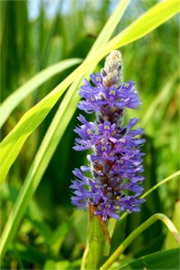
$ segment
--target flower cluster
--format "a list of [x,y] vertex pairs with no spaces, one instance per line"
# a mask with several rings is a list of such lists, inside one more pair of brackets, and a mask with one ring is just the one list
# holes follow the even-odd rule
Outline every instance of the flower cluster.
[[121,55],[119,51],[112,51],[110,55],[106,58],[105,66],[101,72],[90,76],[92,83],[86,80],[80,91],[80,96],[84,99],[79,102],[78,107],[87,113],[96,113],[96,120],[93,122],[88,122],[82,114],[77,118],[82,124],[73,130],[80,136],[76,140],[75,150],[80,151],[92,149],[92,154],[87,156],[89,162],[89,166],[81,166],[80,169],[75,169],[73,172],[77,179],[73,181],[71,188],[73,191],[72,201],[73,205],[84,208],[88,208],[90,202],[95,210],[95,215],[100,215],[104,221],[111,217],[119,219],[120,212],[125,211],[129,213],[139,211],[139,206],[144,200],[139,198],[140,194],[142,193],[143,189],[140,185],[144,179],[141,173],[143,172],[142,159],[143,154],[140,149],[145,140],[140,137],[144,132],[142,128],[134,128],[139,119],[135,118],[131,119],[127,125],[123,127],[123,117],[125,108],[129,108],[134,109],[140,105],[140,99],[132,81],[122,83],[121,68],[122,68]]

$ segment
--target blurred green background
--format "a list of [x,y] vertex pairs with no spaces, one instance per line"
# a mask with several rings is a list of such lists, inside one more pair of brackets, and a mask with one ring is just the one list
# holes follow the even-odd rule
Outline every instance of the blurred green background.
[[[0,35],[1,55],[1,102],[34,75],[46,67],[61,60],[76,57],[85,58],[89,50],[119,1],[113,0],[109,1],[97,0],[60,0],[56,1],[25,0],[21,1],[1,1],[1,31]],[[87,213],[80,211],[74,211],[70,201],[71,192],[69,186],[72,179],[72,169],[85,163],[87,153],[80,153],[72,150],[75,137],[73,129],[77,123],[76,118],[80,112],[77,110],[62,139],[54,155],[28,208],[14,240],[7,253],[3,263],[3,269],[79,269],[79,261],[84,250],[87,225]],[[144,147],[146,154],[144,163],[145,169],[145,190],[167,177],[178,170],[178,106],[179,94],[177,73],[179,68],[178,47],[178,17],[176,16],[144,38],[122,48],[124,76],[125,81],[129,79],[134,80],[143,102],[141,107],[138,111],[128,112],[128,116],[138,116],[145,130],[147,142]],[[61,99],[35,133],[31,135],[10,171],[8,178],[1,192],[0,225],[2,231],[11,209],[19,192],[31,163],[46,131],[61,101]],[[141,213],[129,215],[123,224],[119,223],[116,236],[112,240],[112,251],[116,248],[124,236],[128,234],[138,225],[154,213],[161,212],[172,218],[175,204],[178,198],[178,188],[177,181],[173,180],[148,196],[146,202],[142,207]],[[13,112],[4,125],[1,134],[1,140],[11,131],[23,114],[47,94],[69,74],[75,68],[73,67],[50,79],[25,99]],[[163,226],[158,223],[142,234],[130,247],[126,253],[132,253],[134,257],[169,248]],[[151,7],[159,1],[155,0],[142,1],[134,0],[130,5],[114,34],[118,33]],[[103,62],[96,69],[101,70]]]

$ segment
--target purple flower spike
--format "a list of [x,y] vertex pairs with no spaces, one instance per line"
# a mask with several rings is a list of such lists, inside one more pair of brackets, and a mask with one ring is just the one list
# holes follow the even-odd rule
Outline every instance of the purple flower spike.
[[141,128],[133,129],[138,122],[138,118],[131,119],[126,126],[123,126],[123,117],[125,108],[136,109],[141,103],[134,82],[130,81],[123,83],[121,74],[122,66],[121,55],[119,51],[113,51],[106,59],[105,65],[101,73],[97,73],[90,76],[92,84],[86,80],[80,91],[80,95],[83,99],[79,103],[78,107],[87,113],[96,113],[96,118],[95,122],[88,122],[82,114],[78,118],[81,124],[73,130],[80,136],[76,140],[75,150],[80,151],[88,149],[92,149],[92,153],[87,157],[89,162],[89,166],[81,166],[81,169],[75,169],[73,172],[77,179],[73,181],[70,187],[73,191],[72,201],[73,205],[83,208],[88,208],[89,204],[93,205],[96,215],[100,216],[105,221],[111,218],[119,219],[120,215],[124,211],[128,213],[140,211],[139,205],[145,201],[139,198],[143,191],[141,184],[144,179],[141,173],[143,172],[142,159],[143,154],[141,151],[141,146],[145,141],[141,136],[145,131]]

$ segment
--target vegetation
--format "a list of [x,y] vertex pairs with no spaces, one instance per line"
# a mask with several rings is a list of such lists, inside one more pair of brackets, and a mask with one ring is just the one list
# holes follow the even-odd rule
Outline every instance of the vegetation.
[[[149,269],[178,269],[178,235],[175,230],[180,230],[178,176],[178,158],[177,149],[179,149],[178,131],[178,101],[179,97],[178,74],[179,63],[178,54],[178,0],[168,0],[161,2],[157,0],[147,1],[114,0],[110,1],[84,0],[58,0],[55,14],[50,16],[49,11],[53,1],[39,1],[38,17],[30,17],[30,1],[1,1],[1,88],[0,125],[1,129],[0,158],[0,181],[1,185],[0,196],[0,224],[1,232],[0,245],[1,269],[80,269],[80,265],[85,265],[83,254],[86,247],[88,224],[88,212],[78,210],[73,207],[70,200],[71,194],[69,187],[73,177],[72,170],[86,163],[86,153],[76,152],[72,149],[76,135],[73,130],[77,123],[78,110],[77,105],[80,99],[78,91],[83,79],[88,78],[89,74],[102,68],[105,56],[115,49],[120,49],[123,59],[123,71],[124,81],[132,79],[135,83],[143,102],[139,111],[127,112],[127,119],[137,116],[140,120],[140,124],[145,130],[146,143],[143,150],[146,154],[144,162],[145,190],[146,201],[141,208],[141,212],[125,215],[117,222],[112,219],[109,223],[108,228],[111,238],[111,246],[105,247],[111,251],[102,258],[101,269]],[[128,244],[126,249],[122,248],[124,242]],[[175,259],[167,261],[168,256]],[[141,230],[143,224],[149,224]],[[114,252],[118,256],[111,257]],[[159,220],[164,222],[153,222]]]

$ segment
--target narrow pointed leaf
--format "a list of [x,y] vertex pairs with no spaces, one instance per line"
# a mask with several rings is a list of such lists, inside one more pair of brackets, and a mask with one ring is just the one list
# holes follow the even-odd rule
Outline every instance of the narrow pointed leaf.
[[179,248],[175,248],[177,249],[173,249],[166,251],[162,251],[150,254],[151,255],[144,256],[135,260],[130,263],[123,266],[117,267],[115,268],[118,270],[122,269],[122,270],[141,269],[153,269],[163,270],[168,269],[170,270],[179,268],[180,260],[179,256],[180,250]]
[[67,59],[52,65],[48,67],[41,71],[24,84],[12,93],[0,106],[0,116],[1,114],[0,121],[0,129],[11,113],[19,104],[25,97],[34,91],[42,84],[55,75],[72,66],[80,63],[82,61],[79,59],[74,59]]

